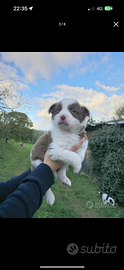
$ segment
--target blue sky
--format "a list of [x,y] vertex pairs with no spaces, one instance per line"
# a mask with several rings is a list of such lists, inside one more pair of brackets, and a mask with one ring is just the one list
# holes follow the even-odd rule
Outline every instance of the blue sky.
[[[5,102],[9,107],[18,111],[27,113],[29,117],[33,122],[35,129],[39,129],[48,130],[50,127],[50,116],[47,112],[51,105],[65,97],[77,99],[80,104],[84,104],[90,111],[93,118],[99,121],[104,118],[107,120],[111,119],[114,115],[115,109],[124,104],[124,52],[0,52],[0,92],[2,92],[5,88],[12,93],[13,98],[6,97]],[[20,99],[20,92],[23,97],[24,102],[22,106],[16,108],[17,103]]]

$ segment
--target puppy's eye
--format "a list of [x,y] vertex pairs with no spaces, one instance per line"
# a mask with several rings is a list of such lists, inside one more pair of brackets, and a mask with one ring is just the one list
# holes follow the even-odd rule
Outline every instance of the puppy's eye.
[[59,107],[56,111],[56,112],[60,112],[61,110]]
[[72,109],[72,112],[74,113],[78,112],[74,109]]

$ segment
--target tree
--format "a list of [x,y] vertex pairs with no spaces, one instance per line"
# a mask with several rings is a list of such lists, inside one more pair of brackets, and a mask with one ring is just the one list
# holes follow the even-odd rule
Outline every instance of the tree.
[[21,82],[17,81],[16,82],[12,80],[7,80],[0,82],[0,112],[3,111],[12,111],[16,109],[21,107],[21,106],[25,105],[25,108],[29,109],[32,108],[33,105],[31,104],[33,99],[33,97],[31,97],[31,91],[29,97],[27,97],[27,92],[25,96],[24,92],[22,92],[19,89],[21,85]]
[[33,143],[35,143],[37,139],[45,133],[45,131],[41,130],[34,130],[34,132]]
[[14,139],[14,140],[19,142],[20,141],[25,141],[28,139],[30,139],[31,141],[33,134],[33,130],[29,128],[34,126],[32,122],[28,117],[26,114],[18,112],[14,112],[14,111],[9,113],[3,112],[1,113],[0,118],[0,136],[1,138],[5,138],[7,144],[7,140],[10,139]]
[[124,118],[124,105],[122,105],[122,106],[117,109],[116,108],[115,115],[119,118],[117,119],[121,119]]
[[4,99],[6,98],[7,94],[7,89],[0,91],[0,111],[4,111],[5,109],[9,109],[7,105],[6,104]]
[[95,121],[92,117],[88,119],[87,124],[94,123],[96,123],[96,119]]

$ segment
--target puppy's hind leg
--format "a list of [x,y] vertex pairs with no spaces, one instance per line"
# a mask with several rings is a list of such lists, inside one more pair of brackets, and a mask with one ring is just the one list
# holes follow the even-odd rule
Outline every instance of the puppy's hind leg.
[[54,194],[53,193],[50,188],[49,188],[45,194],[45,199],[47,204],[52,205],[54,204],[55,198]]
[[35,160],[33,160],[31,159],[31,171],[32,171],[38,166],[43,162],[39,159]]
[[66,164],[60,168],[57,173],[58,174],[58,178],[62,183],[66,185],[71,186],[71,182],[67,176],[66,177],[66,172],[68,168],[68,165]]

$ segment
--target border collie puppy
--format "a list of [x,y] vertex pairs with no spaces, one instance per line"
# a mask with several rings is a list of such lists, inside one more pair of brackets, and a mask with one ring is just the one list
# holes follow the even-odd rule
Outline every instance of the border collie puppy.
[[98,192],[98,193],[102,195],[102,200],[104,204],[108,204],[107,203],[111,205],[112,206],[116,205],[115,204],[115,200],[107,194],[106,193]]
[[[48,113],[52,113],[52,125],[50,131],[46,132],[37,140],[32,149],[30,154],[31,162],[31,170],[33,171],[39,164],[43,162],[45,153],[48,149],[48,154],[50,155],[52,160],[56,160],[62,162],[63,166],[53,174],[56,177],[64,184],[71,186],[71,182],[67,176],[66,177],[66,172],[70,164],[74,169],[74,173],[78,173],[80,170],[84,159],[88,144],[87,136],[86,135],[85,128],[87,124],[87,120],[89,116],[89,110],[85,107],[80,105],[75,99],[69,98],[64,98],[59,102],[54,104],[49,108]],[[45,194],[45,199],[48,204],[53,205],[55,198],[54,194],[52,193],[51,189],[47,189],[49,190]],[[69,150],[78,143],[81,138],[85,137],[85,141],[75,153]]]

